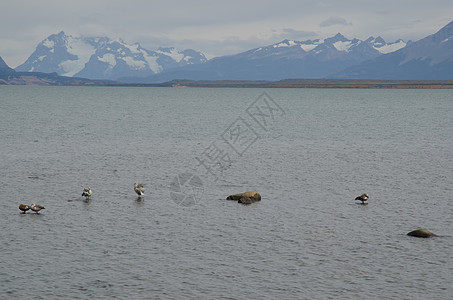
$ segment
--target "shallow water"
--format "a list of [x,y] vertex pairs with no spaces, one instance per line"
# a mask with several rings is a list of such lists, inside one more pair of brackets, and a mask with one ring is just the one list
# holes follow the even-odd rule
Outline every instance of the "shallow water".
[[[450,299],[453,293],[452,224],[451,192],[453,188],[453,90],[230,89],[162,88],[30,87],[0,87],[0,192],[1,198],[0,299],[359,299]],[[229,194],[256,189],[264,197],[261,202],[246,206],[225,199]],[[443,236],[431,239],[417,239],[405,235],[420,226]],[[34,202],[46,206],[40,213],[19,214],[18,204]],[[140,200],[133,190],[134,181],[144,183],[146,195]],[[369,205],[358,205],[353,198],[365,192],[370,195]],[[93,188],[93,196],[86,202],[80,195],[86,186]],[[207,157],[222,157],[221,164],[206,166]],[[201,179],[182,186],[184,178]],[[262,110],[262,115],[252,114],[257,104]]]

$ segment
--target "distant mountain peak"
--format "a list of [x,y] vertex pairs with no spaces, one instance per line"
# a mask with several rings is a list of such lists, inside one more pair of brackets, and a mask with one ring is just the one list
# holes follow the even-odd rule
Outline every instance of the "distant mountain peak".
[[286,39],[282,41],[272,45],[273,49],[274,48],[289,47],[296,46],[298,43],[292,40]]
[[284,43],[290,45],[290,44],[294,44],[294,40],[285,39],[279,43]]
[[343,42],[350,41],[347,38],[340,33],[337,33],[335,36],[329,37],[323,40],[323,43],[327,45],[334,44],[332,43],[339,42]]
[[343,35],[341,33],[337,33],[333,38],[337,40],[347,40],[347,38]]
[[[378,36],[374,41],[375,45],[377,43],[385,44],[386,43],[384,39],[380,36]],[[402,39],[397,40],[399,41]]]

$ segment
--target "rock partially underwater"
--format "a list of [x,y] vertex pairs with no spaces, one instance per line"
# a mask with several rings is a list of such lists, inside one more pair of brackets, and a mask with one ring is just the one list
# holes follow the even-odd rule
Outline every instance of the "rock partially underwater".
[[253,192],[246,192],[238,194],[231,195],[226,198],[228,200],[236,200],[239,202],[237,203],[247,204],[251,204],[255,202],[261,201],[261,195],[257,192],[255,191],[251,191]]
[[426,229],[418,229],[413,231],[412,231],[407,234],[409,236],[423,238],[437,237],[437,235],[433,233]]

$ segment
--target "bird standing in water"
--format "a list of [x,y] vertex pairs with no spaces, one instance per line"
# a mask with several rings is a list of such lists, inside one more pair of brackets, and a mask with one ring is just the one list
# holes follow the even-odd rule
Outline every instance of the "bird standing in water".
[[92,194],[92,192],[91,188],[85,188],[83,191],[82,196],[85,197],[86,201]]
[[37,204],[32,203],[30,208],[32,208],[30,209],[36,213],[39,213],[40,209],[41,210],[46,208],[42,206]]
[[365,201],[367,201],[369,197],[367,193],[365,193],[355,198],[355,200],[363,201],[362,202],[362,204],[365,204]]
[[30,206],[29,205],[21,204],[20,203],[19,208],[22,212],[24,215],[30,208]]
[[138,195],[140,197],[144,195],[144,188],[143,184],[140,184],[134,183],[134,190]]

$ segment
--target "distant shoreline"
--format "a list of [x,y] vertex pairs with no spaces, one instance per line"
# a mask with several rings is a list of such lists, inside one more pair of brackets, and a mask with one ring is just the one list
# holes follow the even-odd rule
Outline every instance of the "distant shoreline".
[[234,80],[173,80],[161,83],[124,83],[111,81],[95,80],[59,76],[55,73],[48,74],[43,73],[11,72],[0,76],[0,85],[26,85],[49,86],[95,86],[140,87],[172,87],[176,88],[191,87],[222,88],[325,88],[348,89],[453,89],[453,80],[366,80],[344,79],[285,79],[277,81]]
[[174,80],[162,83],[144,84],[130,84],[114,83],[107,85],[120,86],[155,87],[173,87],[177,88],[192,87],[230,88],[334,88],[357,89],[453,89],[453,80],[364,80],[333,79],[287,79],[278,81],[259,81],[237,80],[223,80],[207,81],[203,80],[199,81],[191,80]]

